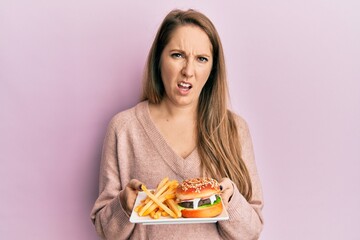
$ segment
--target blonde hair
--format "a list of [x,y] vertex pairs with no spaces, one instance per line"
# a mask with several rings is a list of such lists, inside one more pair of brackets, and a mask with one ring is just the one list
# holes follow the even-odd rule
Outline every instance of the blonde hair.
[[252,186],[248,170],[241,156],[241,147],[237,128],[233,114],[227,109],[228,91],[226,76],[224,54],[219,36],[212,22],[204,15],[197,11],[191,9],[186,11],[178,10],[171,11],[164,19],[158,31],[149,53],[144,78],[144,84],[142,100],[147,100],[151,103],[157,104],[160,103],[165,93],[164,85],[161,78],[160,65],[160,59],[162,52],[169,41],[173,32],[180,26],[189,25],[194,25],[200,27],[208,36],[212,45],[213,63],[212,69],[210,75],[199,96],[197,123],[198,129],[198,134],[197,144],[203,170],[209,175],[217,178],[226,177],[230,178],[237,186],[239,190],[247,200],[250,200],[252,195]]

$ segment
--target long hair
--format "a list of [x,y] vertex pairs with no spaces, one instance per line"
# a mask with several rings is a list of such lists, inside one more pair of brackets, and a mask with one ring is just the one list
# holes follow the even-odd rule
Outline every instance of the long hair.
[[202,168],[205,173],[217,178],[226,177],[230,178],[237,186],[239,190],[247,200],[250,200],[252,195],[252,186],[248,170],[241,156],[241,149],[238,131],[233,114],[227,109],[228,91],[226,76],[224,54],[219,36],[213,24],[206,16],[199,12],[190,9],[186,11],[176,10],[171,11],[164,19],[158,31],[149,53],[144,78],[144,84],[142,100],[147,100],[151,103],[158,104],[163,99],[165,92],[164,86],[161,77],[160,60],[162,52],[170,40],[172,34],[179,26],[190,25],[194,25],[200,27],[208,36],[212,45],[213,65],[210,75],[201,92],[199,98],[197,120],[197,125],[198,129],[197,140],[198,151],[201,159]]

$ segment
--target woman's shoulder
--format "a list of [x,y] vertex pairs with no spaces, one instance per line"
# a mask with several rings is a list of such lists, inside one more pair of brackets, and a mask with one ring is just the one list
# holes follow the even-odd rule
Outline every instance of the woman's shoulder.
[[247,122],[244,117],[243,117],[236,113],[230,110],[229,111],[230,114],[234,120],[236,124],[239,129],[248,129],[248,125]]
[[145,109],[146,105],[146,102],[141,102],[132,107],[119,112],[112,117],[109,124],[112,128],[120,128],[130,123],[133,123],[136,118],[136,112]]
[[243,149],[249,149],[250,153],[252,150],[252,146],[251,135],[249,127],[247,121],[241,116],[232,112],[231,114],[232,114],[239,136],[240,143],[242,147],[243,150],[246,151]]

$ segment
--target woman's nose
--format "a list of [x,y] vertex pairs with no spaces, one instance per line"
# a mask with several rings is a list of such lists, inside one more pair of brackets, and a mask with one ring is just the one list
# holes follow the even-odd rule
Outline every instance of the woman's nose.
[[191,78],[194,74],[194,68],[193,63],[190,62],[192,61],[187,60],[184,65],[183,69],[182,70],[182,74],[187,78]]

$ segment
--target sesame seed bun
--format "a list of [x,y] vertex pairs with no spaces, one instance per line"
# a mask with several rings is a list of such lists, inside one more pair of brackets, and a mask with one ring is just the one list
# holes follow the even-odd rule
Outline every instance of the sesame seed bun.
[[181,201],[186,200],[197,198],[206,198],[211,196],[212,195],[220,193],[220,186],[218,182],[214,179],[210,178],[191,178],[193,179],[189,179],[185,180],[177,187],[176,194],[177,199]]

